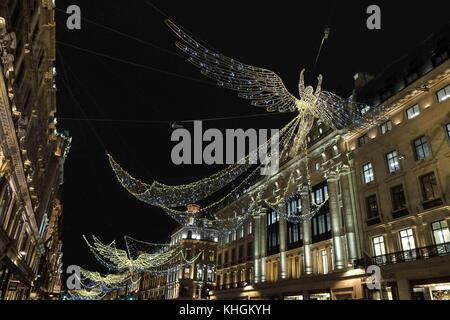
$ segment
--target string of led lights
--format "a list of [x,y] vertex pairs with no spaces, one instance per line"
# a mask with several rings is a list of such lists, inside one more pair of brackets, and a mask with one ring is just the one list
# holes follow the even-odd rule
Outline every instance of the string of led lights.
[[[219,172],[201,180],[183,185],[170,186],[156,181],[150,184],[141,181],[133,177],[126,171],[108,154],[109,160],[118,180],[127,191],[140,200],[149,204],[164,207],[180,207],[190,203],[194,203],[207,197],[221,189],[235,180],[253,166],[251,159],[255,159],[260,152],[267,150],[272,142],[272,138],[270,138],[248,154],[234,165],[231,165]],[[294,118],[284,127],[279,132],[280,139],[283,143],[285,134],[290,132],[290,129],[298,123],[298,119]],[[265,164],[260,164],[259,167],[263,166]],[[267,155],[268,160],[271,155]]]
[[[220,199],[213,203],[200,209],[197,215],[204,213],[215,213],[220,206],[224,203],[228,203],[229,200],[237,198],[242,191],[250,186],[256,176],[257,177],[259,173],[259,167],[251,172],[245,179],[234,188],[230,192]],[[286,150],[289,145],[295,131],[296,126],[299,120],[295,118],[293,121],[294,125],[289,125],[289,130],[287,130],[287,134],[283,137],[280,144],[282,152]],[[162,209],[166,211],[172,217],[178,221],[182,216],[182,220],[185,221],[186,212],[183,210],[178,210],[161,205],[159,205]],[[224,218],[221,219],[216,217],[211,221],[212,225],[217,225],[221,223],[227,223],[236,219],[240,220],[244,220],[242,217]],[[267,157],[271,160],[271,154]],[[220,230],[223,226],[219,226]]]

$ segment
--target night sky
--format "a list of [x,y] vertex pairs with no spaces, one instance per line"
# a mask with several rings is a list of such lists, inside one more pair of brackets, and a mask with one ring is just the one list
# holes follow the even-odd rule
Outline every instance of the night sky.
[[[236,93],[217,87],[183,58],[173,43],[178,39],[163,22],[168,15],[181,26],[225,55],[251,65],[267,68],[278,73],[292,93],[297,94],[299,71],[307,67],[306,82],[316,85],[317,72],[324,75],[324,89],[346,97],[351,94],[354,74],[359,71],[376,74],[409,51],[446,23],[450,9],[448,0],[422,2],[402,1],[335,1],[331,0],[305,1],[206,1],[152,0],[158,11],[146,0],[119,1],[115,0],[57,0],[57,24],[58,118],[60,131],[68,130],[73,138],[72,148],[66,164],[63,196],[64,208],[64,264],[74,264],[93,269],[100,269],[82,240],[82,235],[95,235],[105,242],[117,239],[120,245],[124,235],[151,242],[167,241],[176,224],[160,210],[139,201],[125,191],[117,181],[105,156],[108,150],[125,169],[147,183],[155,179],[168,184],[186,183],[216,172],[220,167],[171,165],[170,153],[174,143],[170,142],[171,128],[169,123],[175,120],[196,119],[263,114],[265,110],[250,106],[248,101],[238,98]],[[223,121],[204,122],[204,128],[279,128],[291,117],[274,114],[269,116]],[[84,19],[81,30],[69,31],[66,27],[66,7],[72,4],[80,5]],[[382,12],[382,29],[374,31],[366,29],[366,8],[373,3],[380,5]],[[323,50],[315,72],[314,61],[326,24],[331,24],[331,35]]]

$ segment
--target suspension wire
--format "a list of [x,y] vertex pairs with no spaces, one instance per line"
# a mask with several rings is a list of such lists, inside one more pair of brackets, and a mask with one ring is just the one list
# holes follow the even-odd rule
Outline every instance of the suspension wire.
[[[95,21],[84,17],[82,15],[81,20],[85,21],[90,24],[117,34],[124,37],[158,50],[165,53],[184,59],[186,58],[181,54],[177,52],[164,48],[160,46],[126,33]],[[67,14],[64,10],[57,8],[54,9],[62,13]]]
[[330,35],[331,30],[331,26],[334,15],[335,3],[336,0],[331,0],[330,13],[329,12],[328,22],[324,30],[324,34],[321,41],[315,61],[313,70],[316,71],[319,60],[325,43],[328,39]]
[[118,62],[130,65],[139,68],[150,70],[156,72],[162,73],[171,76],[181,78],[185,80],[189,80],[195,82],[217,87],[214,83],[202,80],[172,72],[150,66],[119,58],[103,53],[98,52],[90,49],[85,48],[72,44],[61,41],[57,41],[58,44],[87,53],[97,56],[112,60]]
[[[84,86],[82,82],[76,74],[72,71],[72,75],[75,80],[79,85],[81,87],[83,87],[88,96],[92,102],[95,109],[102,117],[104,114],[98,106],[98,104],[96,100],[89,90]],[[135,159],[137,160],[136,151],[130,147],[130,144],[126,143],[125,139],[120,133],[119,135],[119,130],[114,130],[112,126],[110,126],[112,132],[117,136],[124,147],[129,150],[131,154],[133,154]],[[57,120],[64,120],[81,122],[85,121],[94,122],[100,122],[99,119],[93,118],[66,118],[62,117]],[[154,175],[149,169],[149,167],[138,161],[141,168],[150,176]],[[100,63],[104,69],[109,71],[107,68],[106,69],[100,60]],[[70,65],[66,67],[70,70]],[[110,122],[110,124],[114,122]],[[113,121],[116,122],[118,121]]]
[[[144,0],[144,3],[160,14],[164,19],[169,20],[175,23],[177,23],[176,19],[174,19],[160,9],[150,1],[148,0]],[[200,38],[197,38],[191,31],[184,27],[183,28],[184,32],[188,33],[191,37],[195,38],[198,42],[203,44],[206,47],[215,50],[216,52],[220,52],[220,50],[218,50],[213,46]],[[186,57],[183,58],[186,59]]]
[[[86,113],[77,99],[74,94],[72,89],[70,85],[70,80],[68,76],[64,61],[64,59],[58,47],[57,50],[60,59],[59,60],[61,65],[62,73],[60,79],[61,79],[63,84],[66,88],[68,92],[74,106],[78,108],[85,119],[89,119]],[[105,151],[106,150],[107,150],[105,143],[104,143],[91,121],[87,120],[88,125],[91,130],[98,141]]]
[[58,120],[71,121],[86,121],[112,123],[124,123],[147,124],[163,124],[168,125],[182,123],[193,123],[196,121],[200,121],[204,122],[213,121],[234,120],[238,119],[253,118],[265,117],[277,115],[284,115],[288,113],[278,113],[270,113],[249,115],[235,116],[224,117],[208,118],[201,119],[181,120],[172,121],[168,120],[145,120],[129,119],[131,120],[123,119],[99,118],[88,118],[66,117],[58,117]]
[[164,17],[167,19],[169,19],[173,21],[174,21],[173,19],[164,12],[151,2],[146,0],[144,0],[144,3],[152,8],[159,13]]

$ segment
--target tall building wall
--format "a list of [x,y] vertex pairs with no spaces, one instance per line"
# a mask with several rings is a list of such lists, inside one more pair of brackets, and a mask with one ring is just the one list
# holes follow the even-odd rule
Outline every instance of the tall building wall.
[[54,63],[55,59],[55,27],[53,1],[45,0],[11,0],[0,3],[0,34],[1,48],[0,52],[2,59],[0,76],[1,174],[0,199],[0,299],[28,299],[38,297],[42,292],[39,279],[45,276],[46,271],[40,268],[41,261],[49,249],[46,237],[49,223],[52,219],[54,225],[55,199],[59,192],[62,170],[70,142],[70,138],[56,131],[56,92]]

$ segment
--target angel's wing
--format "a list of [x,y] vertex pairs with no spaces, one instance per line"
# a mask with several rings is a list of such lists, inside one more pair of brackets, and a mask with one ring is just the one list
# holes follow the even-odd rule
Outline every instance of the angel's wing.
[[182,42],[176,42],[176,46],[188,55],[191,63],[201,69],[202,74],[217,81],[219,86],[240,92],[239,96],[246,99],[252,100],[252,105],[260,107],[265,107],[269,111],[287,112],[296,110],[296,104],[297,98],[289,93],[280,77],[275,73],[269,70],[248,65],[227,57],[204,46],[190,36],[170,20],[166,20],[166,24],[175,32]]
[[341,129],[350,125],[358,118],[359,110],[367,108],[371,108],[367,105],[355,102],[350,99],[344,99],[330,92],[322,91],[319,96],[317,103],[318,105],[313,112],[316,112],[315,116],[325,122],[329,126],[334,129]]

